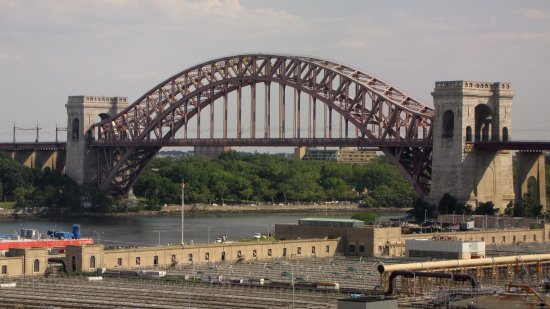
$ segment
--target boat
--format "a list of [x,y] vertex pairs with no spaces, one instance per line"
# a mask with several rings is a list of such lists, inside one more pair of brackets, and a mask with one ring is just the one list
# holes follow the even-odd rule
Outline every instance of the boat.
[[63,249],[69,245],[91,245],[95,243],[92,238],[81,238],[80,229],[80,224],[74,224],[72,232],[52,231],[48,231],[45,238],[38,230],[22,228],[19,235],[15,234],[0,234],[0,251],[6,251],[12,248],[32,248]]

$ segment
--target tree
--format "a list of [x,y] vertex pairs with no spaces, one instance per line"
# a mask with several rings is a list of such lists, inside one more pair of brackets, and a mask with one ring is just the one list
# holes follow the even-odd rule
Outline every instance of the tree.
[[366,224],[369,225],[373,225],[376,221],[378,217],[379,216],[375,213],[356,213],[352,215],[351,219],[361,220],[362,221]]
[[507,206],[505,210],[505,214],[509,216],[520,217],[539,217],[542,213],[542,205],[537,201],[530,195],[526,193],[523,197],[520,198],[515,201],[511,201]]
[[437,209],[439,214],[471,214],[473,211],[471,205],[466,204],[462,201],[460,201],[455,198],[448,193],[445,193],[440,200],[438,204]]
[[456,212],[456,210],[457,200],[448,193],[445,193],[441,198],[438,204],[437,209],[440,215],[441,214],[451,214],[455,212]]
[[16,203],[21,205],[24,202],[30,197],[34,190],[34,187],[30,186],[22,186],[16,188],[13,193]]
[[433,218],[436,217],[436,207],[433,205],[419,198],[418,198],[413,202],[413,207],[409,212],[415,219],[415,221],[419,223],[423,222],[429,218]]
[[496,206],[494,204],[491,200],[487,202],[480,202],[476,209],[475,208],[474,214],[479,215],[496,215],[499,211],[499,209],[494,207]]

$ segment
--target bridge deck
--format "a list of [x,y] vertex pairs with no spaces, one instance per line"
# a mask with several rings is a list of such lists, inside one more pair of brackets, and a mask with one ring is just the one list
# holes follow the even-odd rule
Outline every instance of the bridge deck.
[[475,149],[484,150],[491,150],[495,151],[502,150],[507,150],[530,151],[550,151],[550,141],[510,141],[506,142],[498,141],[493,141],[489,142],[471,142],[466,144],[473,145]]
[[66,150],[66,142],[37,142],[39,143],[33,142],[24,142],[22,143],[0,143],[0,151],[49,151],[62,150]]
[[304,146],[355,147],[432,147],[432,140],[406,141],[400,141],[354,138],[244,138],[242,139],[232,138],[226,139],[181,139],[159,140],[121,141],[95,141],[89,144],[93,147],[116,146],[160,147],[191,146],[276,146],[288,146],[295,147]]

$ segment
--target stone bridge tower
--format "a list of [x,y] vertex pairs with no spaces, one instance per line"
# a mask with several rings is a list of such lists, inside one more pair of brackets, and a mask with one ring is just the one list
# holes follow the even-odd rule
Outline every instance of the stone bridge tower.
[[88,131],[92,125],[118,113],[128,106],[128,99],[124,97],[84,96],[70,96],[66,105],[68,118],[67,125],[66,172],[69,176],[79,184],[97,184],[97,158],[95,153],[88,149],[87,145],[94,132]]
[[432,179],[430,197],[430,202],[437,203],[444,193],[448,193],[459,200],[469,204],[475,208],[480,202],[493,201],[496,207],[503,211],[508,203],[514,200],[512,157],[511,151],[484,151],[476,150],[467,142],[482,141],[509,141],[511,134],[511,109],[513,94],[510,83],[462,81],[439,81],[435,83],[435,89],[432,93],[436,114],[433,125],[433,146]]

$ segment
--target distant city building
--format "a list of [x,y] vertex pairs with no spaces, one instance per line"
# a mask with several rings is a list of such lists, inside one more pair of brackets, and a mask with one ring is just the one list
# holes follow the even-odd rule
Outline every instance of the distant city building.
[[342,163],[361,164],[365,164],[370,162],[377,157],[376,150],[369,149],[363,150],[358,150],[350,148],[340,148],[338,157],[336,161]]
[[186,152],[182,151],[172,150],[170,151],[160,151],[157,156],[158,157],[165,158],[169,158],[178,159],[185,158],[193,156],[194,152],[190,151]]
[[228,146],[195,146],[194,149],[194,156],[201,156],[210,158],[214,159],[219,157],[223,152],[230,151],[232,147]]
[[336,150],[332,149],[333,150],[310,148],[300,147],[295,149],[295,157],[300,159],[307,160],[335,161],[342,163],[361,164],[365,164],[370,162],[377,157],[376,149],[360,149],[360,150],[349,148],[341,148]]
[[313,149],[307,148],[305,155],[301,158],[304,160],[311,160],[330,161],[337,161],[338,157],[338,150],[325,150]]

